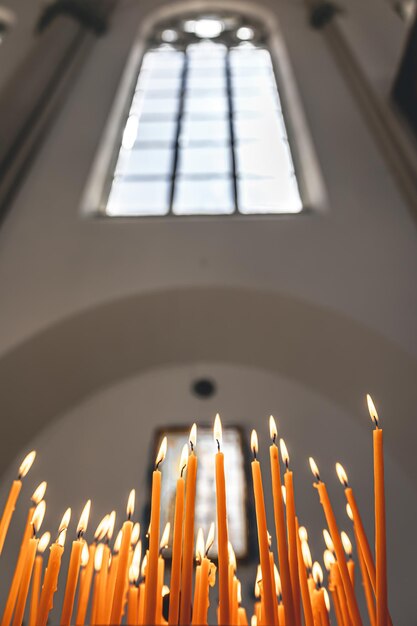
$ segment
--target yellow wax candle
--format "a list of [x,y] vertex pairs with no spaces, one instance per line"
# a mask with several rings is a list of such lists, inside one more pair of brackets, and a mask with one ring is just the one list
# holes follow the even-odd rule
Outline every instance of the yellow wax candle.
[[228,570],[229,555],[228,554],[228,534],[227,513],[226,486],[224,466],[224,455],[221,450],[222,436],[222,429],[220,417],[217,413],[215,420],[214,427],[214,438],[217,444],[217,452],[215,458],[216,501],[217,524],[218,560],[219,582],[219,623],[223,626],[230,624],[230,602],[229,593]]
[[34,461],[36,456],[36,452],[32,450],[25,458],[20,466],[17,480],[13,481],[3,512],[0,522],[0,555],[1,555],[8,530],[22,486],[22,479],[26,476]]
[[305,626],[314,626],[314,623],[310,596],[308,587],[307,572],[303,557],[302,545],[299,533],[299,527],[298,520],[296,517],[296,531],[297,551],[298,569],[300,589],[303,608]]
[[270,625],[275,623],[274,617],[273,598],[274,591],[271,576],[269,557],[269,546],[264,499],[261,470],[259,462],[256,458],[258,447],[258,437],[254,429],[251,436],[251,447],[254,455],[254,459],[251,464],[252,470],[253,484],[257,524],[258,534],[258,541],[261,567],[262,571],[262,584],[265,613],[262,619],[265,624]]
[[272,442],[270,449],[270,458],[274,511],[274,515],[278,553],[278,558],[280,571],[284,609],[287,623],[290,624],[295,624],[294,610],[287,543],[283,500],[281,486],[281,477],[278,448],[276,444],[277,434],[277,428],[273,416],[270,416],[270,434]]
[[192,578],[194,542],[194,525],[197,470],[197,457],[195,453],[195,449],[197,437],[197,428],[194,423],[189,434],[190,452],[187,465],[184,527],[183,536],[183,547],[181,577],[180,612],[180,623],[184,626],[188,626],[191,621]]
[[135,584],[130,584],[128,592],[128,599],[127,624],[133,626],[137,624],[138,600],[138,589]]
[[134,488],[130,493],[127,506],[127,519],[124,523],[122,529],[122,536],[120,549],[118,557],[118,564],[116,576],[110,620],[111,625],[117,625],[121,621],[127,571],[133,524],[131,520],[134,511],[135,493]]
[[100,571],[98,575],[97,606],[97,623],[101,624],[105,624],[107,620],[107,588],[110,554],[110,549],[107,543],[103,545],[103,553]]
[[316,479],[314,486],[317,488],[328,526],[335,550],[343,586],[349,608],[349,612],[354,626],[362,626],[362,622],[356,598],[349,574],[342,544],[336,520],[327,491],[325,483],[321,481],[317,465],[314,460],[310,456],[310,463],[311,469]]
[[178,624],[179,615],[180,595],[181,562],[182,554],[182,539],[183,527],[184,505],[185,483],[183,474],[187,466],[188,456],[188,447],[185,443],[181,453],[179,469],[179,476],[177,480],[176,491],[175,510],[174,527],[171,570],[170,589],[170,596],[168,622],[169,626],[173,626]]
[[37,612],[38,608],[42,574],[43,566],[43,554],[47,547],[50,541],[50,532],[45,532],[39,540],[37,549],[38,553],[35,560],[32,583],[31,597],[29,617],[28,626],[36,626]]
[[90,622],[92,626],[95,626],[98,622],[98,602],[100,579],[99,575],[102,567],[103,559],[104,545],[101,543],[99,543],[96,548],[94,559],[94,577],[93,590],[91,604],[91,609]]

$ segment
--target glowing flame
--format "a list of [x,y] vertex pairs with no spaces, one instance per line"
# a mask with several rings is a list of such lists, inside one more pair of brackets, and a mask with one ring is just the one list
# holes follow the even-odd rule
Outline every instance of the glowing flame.
[[370,395],[368,393],[366,397],[367,400],[367,404],[369,413],[373,422],[377,429],[379,425],[379,418],[373,401]]
[[31,497],[31,501],[36,505],[40,503],[43,499],[46,491],[47,485],[47,481],[42,481],[35,490]]
[[331,567],[336,561],[334,556],[332,552],[331,551],[326,549],[324,552],[323,557],[324,564],[327,571],[330,571]]
[[323,590],[324,600],[327,612],[329,613],[331,608],[330,603],[329,595],[328,594],[327,589],[323,588]]
[[168,586],[164,584],[162,588],[161,594],[163,598],[164,597],[170,593],[170,590]]
[[132,584],[136,582],[139,577],[140,570],[141,552],[142,549],[141,542],[138,542],[136,546],[133,554],[132,561],[131,565],[129,569],[129,582]]
[[289,462],[289,456],[286,444],[285,443],[284,439],[281,438],[280,441],[280,448],[281,456],[287,468],[288,468]]
[[307,530],[304,526],[300,526],[302,527],[299,527],[299,537],[301,541],[308,541],[308,534]]
[[353,520],[353,512],[351,507],[349,503],[347,503],[346,506],[346,511],[347,515],[352,522]]
[[98,525],[96,530],[94,536],[95,541],[100,541],[105,537],[108,530],[109,524],[109,515],[105,515],[105,516]]
[[196,448],[197,438],[197,426],[195,422],[190,429],[189,440],[191,450],[194,450],[195,446]]
[[237,584],[237,599],[239,605],[242,601],[242,594],[241,587],[241,583],[238,579]]
[[116,537],[116,538],[113,549],[114,553],[118,553],[120,550],[122,539],[123,534],[122,529],[120,529]]
[[86,567],[88,563],[89,559],[89,551],[87,542],[84,541],[81,554],[81,567]]
[[31,451],[24,459],[19,468],[18,476],[20,480],[21,479],[24,478],[27,474],[32,466],[36,456],[36,451]]
[[277,596],[281,596],[282,592],[282,589],[280,576],[276,564],[274,564],[274,572],[275,588],[276,594]]
[[347,474],[345,470],[342,465],[338,462],[336,464],[336,471],[339,479],[342,485],[346,487],[348,486],[348,479]]
[[252,615],[251,620],[251,626],[257,626],[258,624],[257,616],[256,615]]
[[326,529],[323,530],[323,535],[324,539],[327,549],[334,553],[334,544],[330,534],[328,530]]
[[258,438],[256,430],[252,430],[251,437],[251,441],[250,439],[251,444],[251,448],[253,452],[255,457],[258,451]]
[[235,571],[237,567],[236,556],[233,547],[230,541],[228,543],[228,555],[229,563],[233,568]]
[[341,538],[344,550],[348,557],[351,558],[352,554],[352,544],[349,537],[345,531],[341,531]]
[[71,516],[71,508],[67,508],[62,518],[61,522],[59,526],[58,533],[62,533],[60,532],[68,528],[70,522]]
[[34,534],[37,534],[39,531],[44,518],[45,513],[46,509],[46,504],[44,500],[42,500],[36,507],[32,517],[32,521],[31,522],[34,530]]
[[218,449],[220,449],[222,444],[222,426],[220,416],[219,414],[216,414],[213,429],[214,439],[217,443]]
[[134,546],[138,542],[140,534],[140,525],[138,522],[134,524],[131,535],[131,545]]
[[316,585],[320,585],[323,581],[323,572],[321,567],[319,563],[317,561],[313,563],[312,570],[312,575],[314,582],[315,580]]
[[94,561],[94,568],[96,572],[99,572],[101,569],[103,561],[104,545],[102,544],[98,544],[98,545],[95,552]]
[[155,467],[158,468],[160,464],[164,461],[166,455],[167,449],[167,438],[165,435],[161,443],[156,459],[155,463]]
[[170,522],[167,522],[161,537],[160,544],[160,549],[166,549],[168,546],[170,534]]
[[128,499],[126,511],[129,520],[132,516],[134,512],[135,502],[135,489],[131,489]]
[[83,509],[77,528],[77,534],[78,536],[82,536],[85,532],[87,528],[91,507],[91,500],[88,500]]
[[196,560],[201,563],[202,560],[204,556],[205,542],[204,538],[204,534],[202,528],[199,528],[197,533],[196,544]]
[[146,553],[142,561],[141,572],[141,576],[145,578],[147,566],[147,555]]
[[214,522],[212,522],[209,528],[209,530],[205,546],[205,554],[209,554],[208,553],[214,542],[215,534],[215,526]]
[[312,457],[309,457],[309,460],[310,468],[313,474],[317,480],[320,480],[320,476],[318,467],[315,461]]
[[108,525],[106,535],[107,540],[110,541],[112,538],[114,530],[116,517],[116,513],[114,510],[107,516],[108,518]]
[[140,539],[136,545],[133,555],[132,562],[133,562],[137,563],[138,567],[138,571],[139,573],[139,569],[141,560],[142,552],[142,541],[141,543]]
[[64,528],[59,534],[56,543],[60,545],[62,547],[64,547],[66,538],[67,530],[67,528]]
[[285,506],[286,506],[286,489],[285,485],[281,485],[282,498]]
[[42,554],[45,551],[49,544],[51,538],[51,534],[48,531],[44,533],[43,534],[39,540],[38,544],[37,551]]
[[307,541],[302,541],[301,543],[303,560],[306,568],[311,571],[312,563],[312,559],[310,550]]
[[259,566],[258,564],[256,578],[255,583],[254,594],[255,592],[255,597],[258,598],[260,597],[260,584],[262,580],[262,572],[260,564]]
[[186,469],[188,461],[188,445],[184,443],[181,454],[180,458],[179,469],[179,473],[181,477]]
[[275,443],[278,433],[277,426],[274,417],[271,415],[269,418],[269,424],[270,436],[271,440]]

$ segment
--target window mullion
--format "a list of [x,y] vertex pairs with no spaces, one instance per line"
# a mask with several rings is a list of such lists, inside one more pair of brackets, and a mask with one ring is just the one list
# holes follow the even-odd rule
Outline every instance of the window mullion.
[[178,165],[180,142],[181,128],[183,116],[187,84],[188,62],[187,50],[184,50],[184,64],[181,79],[180,97],[177,122],[176,134],[174,144],[174,151],[172,167],[171,182],[169,205],[169,214],[173,214],[173,205],[174,199],[176,178]]
[[238,213],[238,198],[237,175],[237,168],[235,146],[234,119],[234,115],[232,91],[233,87],[232,86],[230,62],[230,49],[228,49],[225,59],[226,85],[228,106],[228,114],[230,138],[230,145],[232,169],[232,179],[234,199],[234,213]]

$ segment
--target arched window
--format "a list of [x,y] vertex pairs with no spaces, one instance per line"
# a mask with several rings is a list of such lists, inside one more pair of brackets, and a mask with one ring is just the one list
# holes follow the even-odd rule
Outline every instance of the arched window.
[[265,44],[266,35],[262,26],[235,16],[224,15],[175,18],[158,25],[148,43],[126,118],[123,122],[108,185],[105,211],[108,216],[161,216],[299,213],[303,207],[270,54]]

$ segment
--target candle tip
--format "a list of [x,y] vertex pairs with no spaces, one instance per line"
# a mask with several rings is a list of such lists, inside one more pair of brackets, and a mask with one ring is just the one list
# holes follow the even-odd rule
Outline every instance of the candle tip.
[[98,542],[102,540],[105,536],[108,530],[109,524],[109,516],[108,514],[104,516],[104,517],[100,522],[95,532],[94,537],[95,542]]
[[126,511],[127,515],[127,518],[130,520],[133,515],[135,506],[135,489],[131,489],[128,499]]
[[167,438],[168,437],[164,436],[161,443],[156,459],[155,464],[155,470],[159,470],[159,466],[164,460],[166,455],[167,449]]
[[205,555],[207,556],[209,551],[211,548],[214,542],[215,534],[215,525],[213,521],[210,525],[205,546]]
[[197,440],[197,426],[195,422],[190,429],[189,439],[189,443],[191,451],[192,452],[193,452],[196,446]]
[[306,540],[303,540],[301,543],[303,560],[306,568],[310,573],[312,566],[312,559],[310,549],[308,544]]
[[183,477],[183,474],[186,469],[188,462],[188,445],[186,444],[185,443],[182,449],[180,458],[179,469],[180,476]]
[[336,560],[333,554],[330,550],[326,549],[323,554],[323,559],[325,567],[327,571],[330,571],[332,566],[336,561]]
[[307,530],[305,526],[300,526],[298,531],[300,540],[303,541],[308,541],[308,534]]
[[36,505],[40,503],[44,498],[47,486],[47,482],[43,480],[38,486],[33,493],[30,499]]
[[276,422],[273,416],[271,415],[270,414],[269,420],[270,438],[275,445],[276,441],[278,432]]
[[95,552],[94,559],[94,569],[97,574],[101,569],[102,564],[103,560],[104,546],[101,542],[97,547]]
[[366,394],[368,395],[366,396],[368,409],[370,416],[377,430],[379,427],[379,420],[378,413],[377,413],[375,405],[370,394]]
[[313,564],[312,569],[312,575],[317,588],[320,588],[323,581],[323,573],[322,569],[320,565],[316,560]]
[[341,538],[344,550],[349,559],[353,558],[352,557],[352,544],[349,537],[345,531],[341,531]]
[[251,448],[253,452],[254,456],[255,460],[256,459],[258,450],[258,438],[257,433],[255,429],[253,429],[251,435]]
[[32,466],[34,461],[36,457],[36,451],[33,450],[28,454],[27,455],[22,462],[19,468],[18,475],[19,480],[23,479],[27,474]]
[[113,550],[114,553],[118,553],[120,550],[122,539],[123,533],[122,529],[120,529],[117,535],[114,543]]
[[352,522],[354,521],[353,516],[353,512],[351,507],[349,503],[347,503],[346,506],[346,511],[347,515]]
[[344,487],[348,487],[348,479],[347,474],[343,466],[338,462],[337,462],[335,466],[337,475],[341,483]]
[[40,554],[44,553],[46,549],[49,544],[51,537],[51,536],[50,532],[46,531],[47,532],[43,533],[38,543],[37,550]]
[[106,516],[107,518],[107,530],[104,534],[106,535],[106,540],[108,544],[112,538],[115,526],[116,516],[116,512],[113,510],[110,514]]
[[31,523],[33,528],[33,532],[36,536],[39,531],[44,518],[45,513],[46,509],[46,504],[43,499],[36,507],[32,517]]
[[65,531],[68,527],[71,519],[71,509],[69,506],[65,512],[62,518],[61,522],[59,526],[58,533],[59,535],[64,529]]
[[89,552],[88,545],[86,541],[84,541],[81,553],[81,560],[80,564],[84,569],[87,565],[89,560]]
[[160,549],[161,551],[167,548],[168,546],[170,534],[170,522],[167,522],[161,537],[160,544]]
[[309,460],[310,468],[317,481],[320,482],[320,476],[318,467],[313,457],[309,457]]
[[335,552],[334,544],[330,534],[328,530],[327,529],[323,529],[323,536],[327,549],[333,553]]
[[77,528],[77,538],[81,538],[87,529],[88,523],[91,507],[91,500],[89,499],[86,503],[81,514]]
[[213,429],[214,439],[216,441],[217,445],[218,451],[220,451],[222,442],[222,426],[221,422],[220,415],[217,413],[215,417],[214,425]]
[[284,439],[280,438],[280,447],[281,455],[287,469],[288,471],[289,467],[289,455],[287,447],[285,443]]
[[66,538],[67,530],[67,528],[64,528],[59,534],[56,543],[58,544],[62,547],[64,547]]
[[139,522],[136,522],[133,527],[131,535],[131,545],[134,546],[136,545],[139,539],[140,535],[140,526]]

